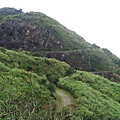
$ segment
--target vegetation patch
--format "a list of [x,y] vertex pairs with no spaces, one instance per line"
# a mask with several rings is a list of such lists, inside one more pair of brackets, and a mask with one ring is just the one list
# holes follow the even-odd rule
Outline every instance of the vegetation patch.
[[[70,66],[65,63],[60,62],[54,59],[50,59],[38,57],[34,57],[29,55],[25,52],[19,52],[11,50],[8,50],[4,48],[1,48],[0,51],[0,118],[3,119],[13,119],[11,120],[20,119],[24,119],[22,120],[30,119],[28,120],[37,119],[42,119],[40,118],[49,119],[47,118],[52,119],[55,117],[56,111],[56,101],[53,97],[53,93],[55,90],[55,88],[54,81],[51,80],[56,80],[56,74],[58,78],[63,77],[64,77],[67,71],[69,70]],[[59,70],[62,69],[62,71]]]
[[[78,71],[77,72],[70,76],[64,77],[66,78],[61,78],[59,84],[58,82],[58,86],[64,89],[72,94],[77,101],[78,105],[78,107],[76,111],[76,116],[79,116],[80,119],[95,120],[99,120],[104,119],[102,120],[114,119],[119,120],[120,118],[120,104],[119,100],[120,92],[120,84],[114,83],[102,77],[97,76],[86,72],[82,72]],[[114,93],[113,91],[114,89]]]

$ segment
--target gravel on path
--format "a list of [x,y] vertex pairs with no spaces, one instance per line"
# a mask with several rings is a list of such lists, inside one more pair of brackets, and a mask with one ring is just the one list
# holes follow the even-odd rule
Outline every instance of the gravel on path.
[[71,103],[70,100],[67,95],[61,92],[57,91],[55,92],[61,96],[63,101],[64,101],[64,106],[66,106]]

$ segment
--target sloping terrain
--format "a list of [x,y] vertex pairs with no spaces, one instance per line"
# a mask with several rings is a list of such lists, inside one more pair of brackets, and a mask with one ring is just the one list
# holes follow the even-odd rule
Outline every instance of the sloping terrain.
[[114,83],[109,81],[109,80],[102,77],[97,76],[90,73],[78,71],[75,71],[77,72],[73,74],[64,78],[61,78],[59,82],[58,86],[65,90],[70,92],[76,99],[78,104],[78,106],[75,113],[76,119],[91,120],[120,120],[120,84]]
[[[51,107],[56,105],[54,97],[52,93],[55,91],[55,85],[52,83],[56,83],[58,80],[58,78],[63,77],[70,74],[74,72],[70,66],[65,63],[57,61],[58,60],[38,57],[35,57],[28,55],[30,53],[22,52],[18,52],[11,50],[7,50],[4,48],[0,48],[0,119],[12,119],[10,120],[22,119],[26,120],[27,119],[32,119],[37,120],[42,118],[47,119],[53,117],[49,115]],[[54,111],[53,109],[53,113],[54,115]]]
[[53,19],[49,17],[42,13],[36,12],[23,13],[21,9],[17,10],[13,8],[1,8],[0,11],[0,45],[9,49],[24,50],[30,51],[32,55],[39,56],[44,56],[52,58],[55,58],[61,61],[64,61],[72,66],[73,68],[81,70],[92,71],[109,71],[114,70],[119,68],[120,64],[120,59],[118,58],[109,51],[107,49],[103,49],[94,44],[92,45],[86,42],[83,37],[82,37],[78,35],[74,32],[69,30]]
[[[42,57],[37,57],[31,56],[29,52],[19,52],[12,50],[8,50],[0,46],[0,114],[0,119],[13,119],[11,120],[21,119],[25,120],[27,119],[31,120],[46,119],[54,120],[58,119],[59,120],[74,119],[99,120],[103,119],[104,120],[120,120],[120,83],[114,83],[105,78],[94,75],[90,73],[79,71],[75,71],[67,64],[54,59],[50,59]],[[60,112],[56,112],[56,100],[53,93],[54,93],[56,89],[55,85],[71,93],[75,99],[77,106],[75,106],[75,109],[71,110],[72,109],[67,107],[63,108]]]

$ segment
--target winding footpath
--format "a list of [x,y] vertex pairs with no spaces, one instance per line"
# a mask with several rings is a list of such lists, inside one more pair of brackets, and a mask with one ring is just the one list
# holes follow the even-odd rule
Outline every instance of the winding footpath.
[[60,105],[65,106],[72,104],[75,104],[76,103],[74,97],[68,92],[62,89],[58,88],[56,90],[56,94],[57,94],[62,98],[57,101],[63,104]]
[[71,104],[69,97],[64,93],[59,91],[56,91],[57,94],[60,95],[64,103],[64,106],[68,106],[66,105]]

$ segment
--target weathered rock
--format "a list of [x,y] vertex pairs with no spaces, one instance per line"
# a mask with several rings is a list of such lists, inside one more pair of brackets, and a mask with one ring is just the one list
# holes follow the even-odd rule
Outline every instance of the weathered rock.
[[61,61],[63,61],[71,65],[73,68],[81,70],[92,71],[98,71],[113,70],[120,67],[120,59],[107,50],[106,49],[102,49],[98,46],[94,44],[92,45],[86,42],[82,37],[78,35],[74,32],[69,30],[56,21],[49,17],[41,13],[36,12],[22,13],[22,10],[17,10],[13,8],[2,8],[4,9],[0,9],[1,14],[0,15],[0,46],[10,49],[23,50],[29,51],[34,55],[44,56],[52,58],[55,58]]
[[63,45],[60,41],[56,41],[57,38],[53,35],[51,31],[51,27],[47,27],[43,26],[38,27],[38,26],[34,24],[34,21],[27,22],[27,18],[26,20],[18,18],[16,19],[4,22],[0,24],[0,46],[7,47],[5,48],[12,49],[16,49],[23,50],[34,51],[34,52],[42,50],[56,50],[60,48],[60,46],[63,46],[64,48],[64,43]]

